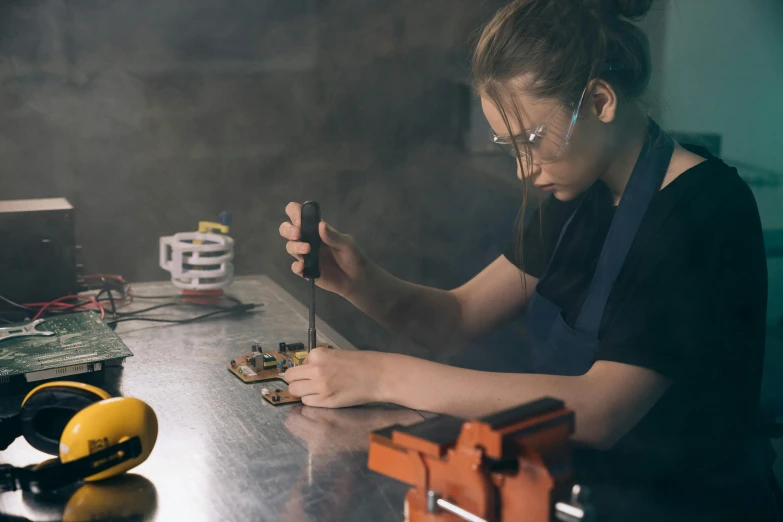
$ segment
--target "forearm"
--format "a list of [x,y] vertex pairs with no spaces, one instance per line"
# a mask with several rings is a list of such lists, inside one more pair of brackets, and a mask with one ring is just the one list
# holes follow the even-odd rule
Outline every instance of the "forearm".
[[475,418],[494,412],[506,409],[547,396],[563,400],[576,414],[576,432],[573,439],[598,447],[605,445],[609,434],[605,420],[600,411],[592,407],[590,394],[585,392],[589,381],[585,376],[573,377],[531,374],[516,374],[483,372],[452,367],[398,354],[380,354],[383,358],[382,364],[384,369],[379,392],[379,400],[398,404],[409,408],[467,418]]
[[345,297],[359,309],[391,332],[401,335],[422,346],[432,349],[438,349],[448,345],[462,345],[468,341],[461,328],[462,315],[459,301],[452,292],[423,286],[400,280],[371,262],[366,268],[362,281],[357,282],[350,294]]

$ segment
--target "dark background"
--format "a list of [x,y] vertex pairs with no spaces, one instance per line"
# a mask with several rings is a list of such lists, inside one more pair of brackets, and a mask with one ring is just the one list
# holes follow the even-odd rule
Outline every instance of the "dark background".
[[[502,2],[466,0],[405,1],[365,0],[239,0],[41,1],[4,2],[0,11],[0,154],[3,163],[0,199],[66,197],[76,208],[76,225],[86,273],[120,273],[131,282],[167,279],[158,265],[158,237],[195,229],[199,220],[214,219],[222,209],[233,213],[237,274],[267,273],[302,300],[308,286],[293,275],[278,230],[288,201],[318,200],[325,219],[344,232],[353,234],[372,259],[402,278],[446,288],[464,282],[498,255],[511,235],[520,200],[511,164],[501,159],[500,175],[471,165],[463,143],[470,116],[470,97],[465,58],[470,35]],[[392,340],[342,299],[320,292],[318,313],[360,347],[386,349]]]

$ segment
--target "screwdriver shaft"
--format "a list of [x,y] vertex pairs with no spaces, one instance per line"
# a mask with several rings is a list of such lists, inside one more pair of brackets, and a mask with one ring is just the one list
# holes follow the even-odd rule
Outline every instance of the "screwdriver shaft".
[[307,352],[311,351],[316,345],[315,313],[315,278],[310,278],[310,290],[309,313],[309,318],[308,341]]

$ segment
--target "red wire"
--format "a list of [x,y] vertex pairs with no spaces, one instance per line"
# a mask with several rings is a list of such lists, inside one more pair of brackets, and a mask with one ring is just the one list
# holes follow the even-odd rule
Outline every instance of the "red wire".
[[89,300],[101,313],[101,318],[105,318],[105,312],[104,308],[99,301],[94,298],[95,297],[74,295],[70,295],[61,297],[43,305],[34,317],[33,320],[39,319],[44,312],[50,307],[54,305],[58,305],[58,308],[67,307],[72,308],[85,306],[87,305],[79,305],[76,303],[68,305],[67,304],[59,302],[68,299],[72,299]]

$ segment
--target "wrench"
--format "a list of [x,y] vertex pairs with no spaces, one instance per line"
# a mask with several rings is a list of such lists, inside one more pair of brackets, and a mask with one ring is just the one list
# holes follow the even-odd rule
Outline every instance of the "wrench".
[[39,319],[22,326],[0,327],[0,341],[1,341],[11,338],[33,336],[50,336],[55,335],[55,332],[49,331],[40,331],[35,328],[46,320],[43,319]]

